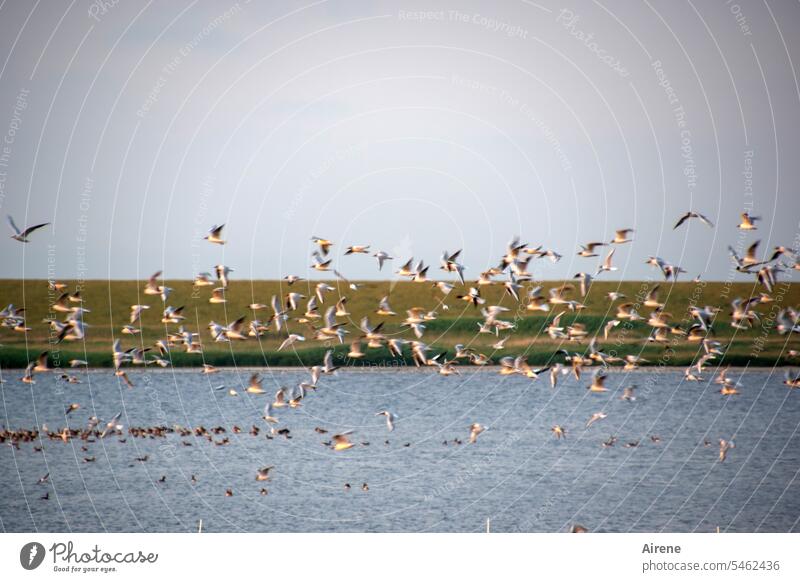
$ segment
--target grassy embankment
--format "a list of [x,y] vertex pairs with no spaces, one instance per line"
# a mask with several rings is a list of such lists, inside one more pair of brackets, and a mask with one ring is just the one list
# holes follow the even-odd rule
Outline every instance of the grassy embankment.
[[[477,333],[480,311],[456,299],[460,286],[444,299],[450,310],[437,306],[444,296],[429,284],[380,281],[365,282],[356,293],[336,281],[328,282],[340,290],[328,293],[320,311],[333,304],[340,293],[348,298],[350,340],[358,336],[357,322],[366,314],[374,325],[385,320],[384,332],[413,340],[410,330],[399,326],[407,308],[415,306],[438,310],[439,318],[428,323],[423,341],[434,347],[432,353],[446,350],[452,355],[455,343],[464,343],[494,359],[526,352],[532,364],[549,363],[559,346],[581,353],[589,342],[561,344],[548,338],[542,329],[561,309],[556,305],[549,313],[524,311],[499,285],[480,289],[489,304],[499,304],[511,308],[504,319],[516,321],[516,328],[502,351],[493,351],[494,335]],[[110,366],[112,337],[121,337],[125,348],[142,343],[149,346],[179,326],[161,324],[161,298],[142,294],[143,281],[87,281],[82,288],[84,306],[92,311],[84,317],[89,326],[86,342],[53,343],[42,319],[48,316],[53,296],[45,281],[0,280],[0,303],[26,307],[27,324],[33,330],[25,334],[0,327],[0,363],[4,368],[23,367],[42,350],[49,350],[62,366],[71,358],[87,359],[92,366]],[[174,365],[199,365],[204,362],[221,365],[262,366],[292,366],[318,363],[328,346],[312,340],[309,326],[290,321],[290,331],[305,335],[308,340],[280,353],[276,350],[287,334],[271,331],[262,338],[229,344],[213,342],[206,326],[212,320],[225,324],[243,315],[252,316],[247,306],[252,302],[269,303],[270,297],[295,290],[310,297],[309,283],[302,281],[290,287],[275,281],[235,281],[228,287],[226,304],[209,304],[210,287],[194,291],[190,281],[167,281],[174,290],[167,303],[174,306],[184,305],[185,327],[201,333],[204,355],[186,354],[176,348],[172,356]],[[706,283],[703,287],[689,282],[661,284],[660,299],[675,322],[686,328],[689,323],[687,308],[690,303],[723,307],[714,329],[714,338],[730,346],[725,361],[733,365],[759,366],[794,363],[787,358],[788,349],[800,349],[800,337],[779,336],[772,328],[772,318],[781,307],[800,306],[800,284],[781,284],[774,290],[775,303],[763,304],[756,310],[765,316],[748,331],[736,330],[729,325],[730,301],[737,297],[749,297],[759,291],[750,283]],[[602,326],[616,315],[615,305],[625,301],[640,302],[645,292],[659,282],[594,282],[585,301],[587,309],[577,314],[566,312],[560,323],[582,322],[592,335],[599,330],[601,347],[607,352],[640,354],[655,364],[684,365],[694,360],[700,346],[674,336],[665,359],[665,346],[643,342],[651,330],[644,322],[635,322],[628,330],[618,326],[606,342],[602,340]],[[129,306],[138,303],[152,306],[143,316],[141,336],[120,335],[120,330],[129,320]],[[366,350],[368,356],[349,365],[400,365],[404,362],[392,358],[386,348]],[[398,316],[381,318],[374,313],[379,299],[388,293],[391,285],[390,302]],[[628,296],[612,305],[605,293],[614,289]],[[349,346],[334,346],[338,363],[342,364]],[[271,310],[257,312],[262,322],[268,319]],[[638,312],[646,317],[650,310],[641,306]],[[558,285],[554,282],[544,284],[545,290]],[[305,311],[305,300],[296,315]]]

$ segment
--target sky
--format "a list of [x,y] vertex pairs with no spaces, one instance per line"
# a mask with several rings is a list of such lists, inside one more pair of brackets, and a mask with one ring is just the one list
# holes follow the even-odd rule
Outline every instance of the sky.
[[[656,255],[710,281],[733,277],[728,245],[741,251],[757,239],[762,253],[776,245],[800,247],[800,91],[798,87],[800,4],[786,0],[757,3],[677,1],[569,2],[420,2],[356,1],[256,2],[76,0],[70,3],[4,2],[0,8],[0,213],[13,215],[18,225],[52,222],[25,244],[0,238],[0,278],[141,279],[160,269],[167,279],[187,279],[220,263],[234,268],[238,279],[271,279],[309,272],[312,235],[330,238],[335,266],[350,279],[385,279],[410,256],[437,265],[441,252],[461,249],[468,278],[497,263],[512,236],[564,255],[558,264],[541,259],[532,264],[536,278],[561,279],[596,270],[599,259],[576,257],[579,243],[611,240],[616,229],[632,228],[634,242],[618,247],[614,259],[619,270],[601,278],[642,279],[657,276],[644,260]],[[381,273],[370,256],[341,256],[350,244],[367,244],[396,258]],[[676,218],[691,208],[715,223],[713,230],[694,220],[674,231]],[[201,239],[212,225],[224,223],[225,246],[212,245]],[[737,231],[740,212],[763,217],[754,233]]]

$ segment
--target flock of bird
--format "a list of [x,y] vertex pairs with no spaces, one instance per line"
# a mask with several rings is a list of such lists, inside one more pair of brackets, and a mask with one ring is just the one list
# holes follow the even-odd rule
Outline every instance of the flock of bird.
[[[579,382],[584,368],[597,365],[587,389],[591,392],[606,392],[605,382],[614,363],[631,371],[647,361],[638,354],[612,355],[600,349],[600,333],[592,335],[582,323],[561,324],[562,315],[586,309],[585,299],[594,280],[617,269],[614,263],[616,249],[632,241],[633,228],[622,228],[608,241],[594,241],[581,245],[576,255],[583,259],[599,258],[597,269],[576,273],[574,283],[559,284],[547,290],[535,283],[529,270],[531,261],[542,259],[558,262],[563,256],[554,250],[511,239],[498,263],[480,273],[476,281],[468,281],[460,250],[441,254],[439,268],[453,279],[429,281],[429,265],[409,257],[394,271],[397,277],[431,285],[442,294],[435,308],[411,307],[399,323],[412,337],[384,333],[384,323],[402,318],[391,306],[389,292],[375,306],[373,319],[380,318],[377,324],[364,315],[355,329],[355,339],[348,341],[350,362],[366,357],[368,350],[386,349],[391,356],[401,358],[407,348],[416,367],[431,367],[444,376],[457,375],[462,364],[485,366],[494,362],[491,356],[461,344],[454,345],[450,359],[445,352],[436,353],[423,341],[427,325],[438,317],[437,308],[447,312],[449,298],[473,306],[483,317],[475,333],[494,334],[493,350],[500,351],[517,326],[513,313],[558,311],[545,327],[548,338],[567,346],[557,351],[560,361],[535,369],[524,354],[499,358],[499,375],[521,375],[534,380],[546,373],[554,389],[562,375],[572,373]],[[344,344],[353,331],[342,318],[350,317],[346,296],[336,296],[338,289],[324,281],[307,282],[308,296],[292,287],[305,279],[291,273],[283,278],[288,292],[282,297],[272,296],[268,303],[250,303],[251,319],[243,316],[229,323],[208,322],[208,334],[212,342],[233,342],[262,337],[273,329],[282,339],[279,352],[309,341]],[[644,343],[666,344],[677,338],[700,345],[697,359],[683,372],[687,381],[700,381],[708,364],[723,359],[726,347],[712,335],[721,307],[688,305],[688,325],[677,324],[659,297],[660,285],[653,286],[642,300],[633,301],[615,290],[606,295],[616,314],[602,326],[602,341],[608,341],[618,328],[640,320],[652,329]],[[140,336],[142,319],[157,310],[162,324],[179,326],[151,346],[123,347],[121,337],[113,341],[112,354],[115,374],[129,387],[135,385],[126,371],[132,366],[170,366],[173,350],[203,356],[201,333],[187,329],[182,307],[169,304],[173,291],[156,271],[144,285],[143,294],[160,298],[161,305],[132,304],[129,320],[120,330],[120,336]],[[749,329],[762,318],[757,309],[773,302],[772,293],[780,274],[800,269],[800,251],[779,245],[769,256],[758,257],[759,240],[749,245],[743,256],[728,247],[736,272],[752,275],[763,290],[750,298],[736,298],[731,302],[730,325],[737,330]],[[343,367],[334,363],[334,350],[328,349],[321,363],[310,367],[310,378],[294,387],[280,387],[264,409],[263,419],[269,424],[268,439],[278,435],[290,437],[288,428],[277,428],[279,415],[298,407],[318,387],[321,379]],[[79,290],[71,293],[65,284],[50,280],[51,291],[58,294],[50,309],[65,316],[46,319],[55,342],[84,341],[88,332],[84,302]],[[350,281],[333,266],[333,241],[314,236],[310,269],[322,274],[331,273],[352,293],[358,293],[360,285]],[[196,288],[210,287],[210,304],[225,304],[232,268],[220,264],[210,273],[199,273],[193,281]],[[122,435],[118,414],[102,428],[102,422],[94,416],[83,431],[68,428],[43,434],[51,439],[102,438],[109,434]],[[781,335],[800,334],[800,313],[792,307],[782,307],[775,318],[774,330]],[[0,327],[28,333],[25,310],[10,304],[0,312]],[[376,259],[378,271],[397,258],[365,244],[346,246],[343,256],[366,255]],[[645,262],[660,271],[665,282],[676,281],[686,270],[657,256],[649,256]],[[204,429],[130,428],[127,434],[164,436],[174,431],[212,438],[212,433]],[[34,384],[36,374],[51,372],[46,351],[28,365],[21,382]],[[517,308],[488,304],[482,290],[487,286],[500,286]],[[740,384],[722,367],[714,379],[723,395],[737,395]],[[345,451],[356,445],[351,430],[332,435],[325,444],[335,451]],[[0,432],[0,441],[16,442],[40,438],[39,431]],[[48,224],[39,224],[20,230],[9,215],[14,240],[27,244],[32,233]],[[674,229],[694,220],[714,229],[713,223],[700,212],[688,211],[677,220]],[[224,225],[214,225],[205,237],[209,244],[225,245]],[[266,394],[260,375],[255,373],[244,390],[253,395]],[[738,230],[755,232],[759,218],[743,212]],[[487,427],[477,422],[470,425],[465,440],[474,444]],[[399,416],[389,409],[375,413],[386,418],[387,429],[392,432]],[[800,388],[800,374],[787,372],[784,383],[791,388]],[[567,438],[567,428],[556,424],[551,429],[555,439]],[[72,383],[81,382],[77,375],[59,370],[61,380]],[[720,439],[720,462],[734,443]],[[259,469],[256,480],[267,480],[272,466]],[[622,399],[633,402],[635,386],[625,388]],[[587,420],[587,427],[607,417],[600,411]],[[219,369],[203,363],[202,374],[215,374]],[[85,360],[70,360],[73,369],[88,366]],[[81,407],[76,403],[68,405],[65,416]],[[237,389],[218,386],[232,396],[238,396]],[[588,341],[588,347],[580,349],[565,348]],[[796,350],[788,350],[790,358],[800,355]],[[614,446],[613,436],[603,446]]]

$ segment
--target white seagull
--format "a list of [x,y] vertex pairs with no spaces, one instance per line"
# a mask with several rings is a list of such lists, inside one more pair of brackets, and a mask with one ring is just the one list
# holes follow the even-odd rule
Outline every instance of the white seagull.
[[21,231],[16,225],[13,219],[10,215],[7,215],[7,220],[14,233],[10,238],[23,243],[28,243],[29,241],[27,237],[35,231],[50,224],[51,223],[43,223],[28,227]]
[[389,410],[383,410],[376,413],[376,416],[386,416],[386,421],[387,427],[389,431],[394,431],[394,422],[397,418],[396,414]]
[[208,233],[203,239],[209,241],[207,242],[223,245],[227,242],[222,238],[222,231],[225,225],[223,224],[221,225],[216,225],[212,226]]

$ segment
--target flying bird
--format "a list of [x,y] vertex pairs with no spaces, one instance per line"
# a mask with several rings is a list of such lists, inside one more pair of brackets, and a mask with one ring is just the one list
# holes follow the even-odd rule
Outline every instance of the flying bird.
[[394,430],[394,423],[397,418],[396,414],[389,410],[383,410],[376,413],[376,416],[386,416],[386,421],[387,427],[390,432]]
[[349,439],[348,437],[352,434],[353,430],[349,430],[332,436],[333,446],[334,451],[340,451],[349,449],[355,446]]
[[761,217],[754,216],[750,216],[748,212],[745,212],[740,215],[741,221],[737,228],[741,230],[757,230],[755,223],[756,221],[761,220]]
[[478,423],[473,423],[470,427],[470,432],[469,443],[471,444],[475,443],[479,435],[486,430],[486,427]]
[[615,235],[614,239],[610,241],[613,244],[623,244],[627,243],[632,242],[632,239],[627,238],[629,233],[635,232],[633,229],[621,229],[615,231]]
[[593,424],[599,420],[601,420],[607,418],[607,413],[603,412],[599,412],[592,414],[592,415],[589,419],[586,424],[586,428],[588,428]]
[[387,253],[383,251],[379,251],[371,255],[377,259],[379,266],[379,271],[382,270],[385,261],[394,259]]
[[270,481],[270,472],[275,466],[267,466],[259,469],[256,473],[255,481]]
[[203,239],[209,241],[207,242],[223,245],[227,243],[222,237],[222,231],[224,227],[224,224],[221,225],[216,225],[212,226],[208,233]]
[[33,233],[33,232],[50,224],[51,223],[43,223],[28,227],[21,231],[16,225],[11,215],[7,215],[7,220],[14,233],[10,238],[23,243],[29,243],[28,236]]
[[697,212],[689,211],[680,217],[672,229],[674,230],[678,228],[688,220],[692,218],[696,218],[709,227],[713,228],[713,224],[708,218],[701,214]]

